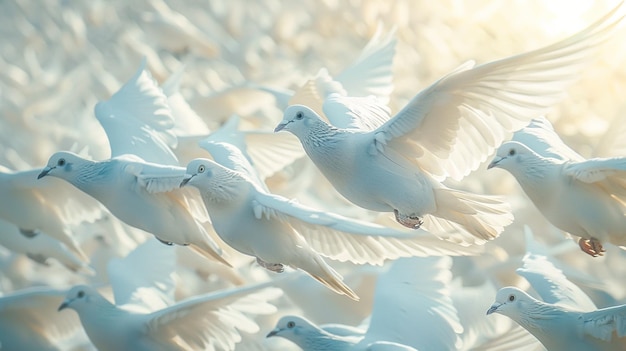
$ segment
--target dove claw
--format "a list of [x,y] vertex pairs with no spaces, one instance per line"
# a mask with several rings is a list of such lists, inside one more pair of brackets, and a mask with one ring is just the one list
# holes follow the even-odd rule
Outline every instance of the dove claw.
[[606,251],[599,240],[594,238],[588,239],[580,238],[578,242],[580,247],[582,251],[593,257],[603,256]]
[[257,257],[256,260],[259,265],[264,268],[273,272],[278,273],[283,273],[284,271],[284,265],[279,263],[268,263],[264,261]]
[[423,221],[420,217],[416,216],[400,214],[398,210],[394,209],[394,213],[396,221],[404,226],[409,228],[412,229],[419,229],[424,222]]

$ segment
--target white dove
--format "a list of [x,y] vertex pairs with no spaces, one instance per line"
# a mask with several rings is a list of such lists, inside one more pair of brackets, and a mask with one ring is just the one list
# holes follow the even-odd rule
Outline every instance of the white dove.
[[[477,66],[472,62],[466,63],[420,92],[400,112],[375,129],[350,128],[344,129],[328,124],[313,109],[300,105],[289,106],[275,131],[290,131],[298,137],[308,155],[339,193],[358,206],[378,212],[394,212],[397,221],[408,227],[417,228],[423,223],[435,233],[459,231],[450,239],[473,243],[482,243],[497,236],[513,220],[509,207],[498,197],[478,195],[446,187],[439,182],[448,177],[458,180],[477,168],[508,135],[545,111],[563,96],[563,90],[576,78],[577,72],[599,43],[605,40],[623,18],[616,14],[618,7],[589,27],[569,38],[544,48]],[[378,109],[343,96],[342,100],[348,113],[343,116],[328,116],[329,120],[340,119],[363,119],[377,125],[382,107]]]
[[[189,245],[208,257],[229,265],[221,256],[221,250],[206,231],[201,222],[207,219],[202,203],[197,194],[181,191],[178,187],[184,175],[184,169],[176,166],[178,161],[169,146],[177,142],[172,130],[174,124],[165,97],[144,67],[145,60],[136,74],[107,101],[99,102],[95,108],[96,117],[105,129],[111,149],[112,158],[102,161],[92,161],[70,152],[57,152],[51,156],[46,166],[37,177],[54,176],[65,180],[102,203],[114,215],[126,223],[154,235],[162,242],[169,244]],[[171,178],[161,178],[164,173]]]
[[[319,327],[305,318],[294,316],[283,316],[267,337],[279,336],[290,340],[306,351],[311,351],[324,349],[354,351],[363,350],[451,350],[460,348],[460,334],[463,330],[458,318],[450,296],[450,281],[452,276],[450,272],[451,261],[450,257],[438,257],[414,258],[402,258],[392,262],[387,272],[381,274],[377,282],[372,313],[367,330],[363,332],[350,333],[348,329]],[[419,274],[426,270],[429,274]],[[337,334],[337,330],[343,330],[341,334]]]
[[187,174],[180,186],[191,185],[199,189],[215,230],[225,243],[242,253],[256,257],[260,265],[273,271],[281,272],[286,265],[302,269],[335,292],[357,299],[355,293],[342,282],[341,276],[323,260],[322,256],[341,261],[348,261],[359,264],[382,264],[385,259],[393,259],[404,256],[416,256],[449,254],[456,255],[476,252],[475,247],[466,247],[441,240],[427,232],[392,229],[316,210],[270,193],[256,176],[254,170],[240,150],[230,144],[222,142],[207,143],[203,146],[209,149],[215,161],[206,159],[195,159],[187,165]]
[[543,301],[538,300],[516,287],[506,287],[499,290],[493,304],[486,314],[499,313],[510,318],[530,332],[550,351],[622,350],[626,349],[626,305],[598,309],[586,294],[579,288],[568,280],[545,256],[530,251],[523,257],[524,267],[516,271],[528,280],[533,288],[541,297]]
[[584,160],[559,159],[540,155],[524,144],[514,141],[503,143],[488,168],[498,167],[509,171],[517,180],[526,194],[545,217],[556,227],[580,238],[579,245],[584,252],[595,257],[603,254],[602,242],[609,242],[619,246],[626,245],[626,185],[626,158],[596,158]]
[[84,261],[88,261],[71,229],[82,222],[92,222],[102,216],[102,208],[100,204],[75,189],[70,185],[56,179],[48,179],[41,181],[37,181],[37,176],[43,169],[34,169],[22,171],[13,171],[0,165],[0,198],[4,199],[0,204],[0,218],[17,226],[22,234],[27,237],[34,237],[38,231],[42,231],[64,244]]
[[174,281],[172,277],[176,261],[174,248],[163,246],[151,238],[124,258],[109,265],[108,271],[115,299],[115,305],[106,299],[94,288],[82,285],[74,287],[67,292],[65,300],[58,306],[59,311],[69,308],[76,311],[87,334],[95,346],[101,351],[112,350],[232,350],[241,339],[240,331],[254,334],[260,328],[247,314],[267,314],[275,312],[276,308],[266,301],[279,297],[281,290],[270,287],[273,282],[259,284],[197,296],[173,304]]
[[84,258],[79,256],[69,249],[66,245],[42,232],[38,231],[34,231],[32,237],[26,237],[12,224],[0,219],[0,245],[5,247],[14,253],[19,254],[24,254],[35,262],[45,265],[49,264],[48,260],[51,258],[56,260],[72,271],[90,274],[94,274],[93,270],[89,265],[89,261]]
[[43,351],[72,350],[84,350],[88,348],[81,348],[89,345],[88,339],[81,327],[79,319],[74,315],[61,315],[57,312],[57,308],[64,298],[66,292],[45,287],[37,287],[14,292],[0,297],[0,345],[3,350],[39,350]]

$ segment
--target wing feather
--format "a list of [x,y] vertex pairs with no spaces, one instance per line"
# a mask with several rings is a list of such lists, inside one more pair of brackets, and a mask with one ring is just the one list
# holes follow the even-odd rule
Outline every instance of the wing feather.
[[321,254],[335,260],[344,262],[348,261],[359,264],[366,263],[380,265],[387,259],[395,259],[399,257],[414,256],[474,254],[482,250],[476,246],[464,246],[439,239],[428,232],[421,230],[406,230],[383,227],[372,223],[357,220],[326,212],[320,211],[275,195],[258,192],[255,196],[255,212],[260,216],[273,216],[287,222],[301,234],[312,248]]
[[[464,64],[419,93],[395,116],[374,132],[381,135],[375,140],[384,140],[388,146],[397,150],[409,150],[417,152],[408,155],[423,169],[439,179],[450,177],[459,180],[476,168],[514,131],[523,127],[533,118],[540,116],[563,97],[564,90],[577,76],[583,65],[598,45],[607,39],[623,18],[619,6],[585,29],[564,40],[543,48],[474,67],[472,62]],[[483,138],[470,137],[467,129],[474,129],[473,135],[481,134]]]

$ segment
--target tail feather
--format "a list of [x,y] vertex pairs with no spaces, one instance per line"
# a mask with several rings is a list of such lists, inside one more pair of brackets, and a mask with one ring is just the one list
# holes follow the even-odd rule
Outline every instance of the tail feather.
[[503,201],[500,197],[481,195],[445,188],[435,189],[435,196],[438,210],[430,216],[424,217],[424,227],[442,238],[459,243],[483,244],[487,241],[495,238],[503,231],[504,227],[514,221],[509,204]]
[[307,273],[333,291],[341,295],[345,295],[353,300],[357,301],[360,299],[354,291],[343,282],[342,276],[326,263],[320,255],[314,255],[313,258],[315,265],[312,269],[304,269]]
[[217,251],[211,244],[204,242],[190,244],[191,248],[206,258],[215,260],[233,269],[233,266],[221,256],[222,252],[218,247]]

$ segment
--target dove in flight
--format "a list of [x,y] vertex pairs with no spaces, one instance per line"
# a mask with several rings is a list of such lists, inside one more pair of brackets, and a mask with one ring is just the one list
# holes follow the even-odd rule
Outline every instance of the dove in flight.
[[57,308],[64,298],[66,291],[54,289],[47,287],[36,287],[13,292],[4,296],[0,296],[0,342],[3,350],[30,350],[53,351],[85,349],[89,346],[89,340],[81,327],[79,319],[74,315],[62,314],[57,313]]
[[77,255],[64,244],[40,231],[34,231],[32,237],[25,237],[16,226],[6,221],[0,219],[0,245],[5,247],[14,253],[19,254],[23,254],[37,263],[48,266],[50,258],[55,259],[71,271],[94,275],[93,269],[89,265],[89,261]]
[[499,290],[492,305],[486,314],[499,313],[510,318],[530,332],[550,351],[575,351],[592,350],[611,351],[624,350],[626,346],[626,305],[598,309],[593,302],[581,289],[566,278],[560,269],[556,268],[546,256],[528,250],[523,259],[523,266],[516,271],[529,281],[542,300],[538,300],[519,288],[513,287],[505,287]]
[[456,232],[450,239],[470,243],[483,243],[498,236],[512,220],[509,206],[499,197],[479,195],[447,187],[440,182],[448,178],[459,180],[474,170],[514,131],[521,128],[562,98],[564,89],[576,78],[580,69],[601,42],[607,39],[622,19],[617,7],[601,19],[572,37],[543,48],[476,66],[471,62],[465,63],[420,92],[399,112],[378,126],[381,108],[375,108],[349,97],[340,97],[346,109],[342,116],[326,116],[330,121],[341,119],[371,121],[375,128],[338,127],[327,122],[313,109],[303,105],[289,105],[275,131],[289,131],[299,138],[307,154],[338,192],[353,203],[368,210],[394,213],[397,221],[408,227],[417,228],[423,225],[434,234]]
[[272,287],[273,282],[260,283],[196,296],[173,303],[175,285],[173,276],[176,265],[175,248],[165,246],[150,238],[123,259],[110,262],[107,269],[113,290],[115,304],[106,299],[93,287],[82,285],[75,286],[68,291],[64,301],[58,306],[58,310],[72,309],[77,313],[85,331],[92,342],[100,351],[127,350],[147,351],[152,350],[233,350],[241,338],[240,332],[255,333],[260,329],[250,315],[274,313],[277,309],[267,301],[278,298],[283,291]]
[[[278,336],[292,341],[306,351],[310,351],[323,349],[352,351],[369,350],[450,350],[460,348],[460,334],[463,330],[458,318],[450,296],[450,282],[452,275],[450,271],[452,260],[448,257],[413,257],[399,259],[391,263],[387,271],[381,274],[376,284],[373,307],[368,326],[364,332],[351,332],[345,327],[340,334],[336,324],[332,329],[326,326],[318,326],[305,318],[296,316],[285,316],[280,319],[275,327],[266,337]],[[419,274],[425,270],[430,274]]]
[[544,128],[541,133],[552,136],[546,139],[548,144],[539,143],[533,135],[525,135],[527,130],[533,133],[534,129],[526,128],[516,133],[516,138],[525,140],[528,144],[517,141],[509,141],[501,145],[488,168],[501,168],[513,175],[527,195],[548,221],[558,228],[580,238],[578,242],[582,251],[594,257],[603,255],[602,242],[609,242],[619,246],[626,246],[626,177],[626,158],[621,157],[585,159],[567,147],[553,130]]
[[[100,202],[114,215],[125,223],[150,233],[166,244],[189,245],[207,257],[230,265],[221,255],[221,250],[203,226],[202,222],[208,220],[200,198],[192,192],[186,192],[178,187],[184,175],[184,168],[177,166],[178,162],[170,147],[176,146],[176,138],[172,130],[174,124],[165,96],[145,69],[145,59],[137,73],[108,100],[96,103],[95,114],[107,134],[111,150],[111,158],[103,161],[93,161],[67,151],[56,152],[49,158],[47,166],[40,172],[38,178],[49,176],[61,178]],[[169,175],[163,179],[162,174]]]
[[181,186],[190,185],[198,189],[203,199],[215,231],[225,243],[242,253],[256,257],[259,265],[276,272],[282,272],[285,265],[301,269],[337,293],[357,299],[356,294],[344,284],[340,275],[323,260],[322,255],[336,260],[362,264],[382,264],[385,259],[393,259],[404,256],[447,255],[469,254],[477,252],[475,247],[464,246],[441,240],[428,232],[392,229],[317,210],[271,193],[265,187],[246,158],[237,147],[225,142],[204,142],[203,147],[210,151],[214,159],[196,159],[187,164],[187,173]]
[[43,169],[33,169],[21,171],[14,171],[0,165],[0,198],[4,199],[0,204],[0,218],[18,227],[21,234],[28,238],[36,237],[40,231],[61,242],[84,262],[88,261],[73,233],[72,228],[83,222],[92,222],[102,216],[102,206],[95,201],[74,188],[70,185],[56,179],[47,179],[43,181],[37,181],[37,177]]

